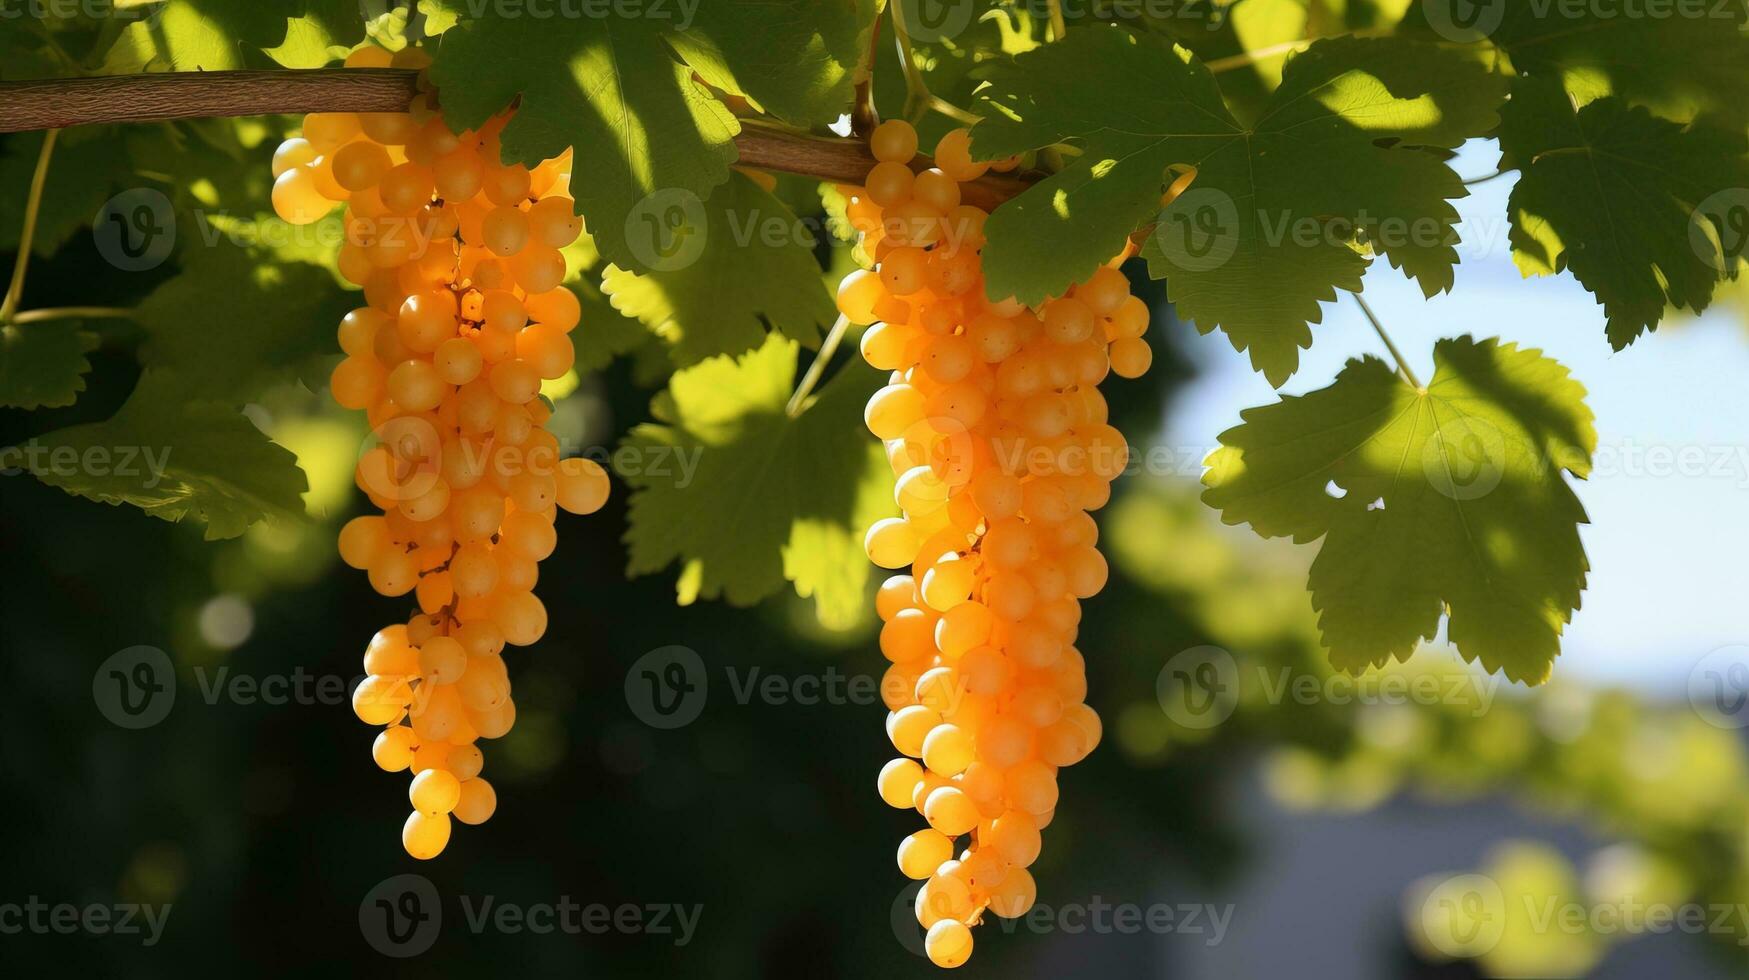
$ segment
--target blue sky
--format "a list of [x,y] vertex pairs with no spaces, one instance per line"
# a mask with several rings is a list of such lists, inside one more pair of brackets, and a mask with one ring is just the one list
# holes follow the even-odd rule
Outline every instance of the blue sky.
[[[1599,682],[1647,685],[1671,693],[1682,689],[1692,664],[1719,647],[1749,642],[1749,576],[1743,573],[1749,538],[1749,336],[1733,310],[1722,309],[1652,334],[1617,355],[1605,341],[1602,309],[1569,275],[1523,280],[1511,260],[1503,224],[1513,176],[1475,186],[1471,197],[1456,204],[1465,218],[1461,265],[1453,293],[1425,302],[1416,287],[1381,260],[1366,277],[1367,299],[1423,379],[1432,375],[1431,349],[1437,339],[1455,335],[1498,336],[1543,350],[1569,367],[1588,388],[1599,431],[1598,473],[1578,489],[1594,523],[1581,531],[1593,569],[1588,590],[1569,630],[1557,673]],[[1169,415],[1167,437],[1174,446],[1208,445],[1248,407],[1274,401],[1272,389],[1217,333],[1187,342],[1202,371]],[[1388,356],[1350,297],[1325,307],[1325,323],[1314,328],[1315,342],[1284,391],[1297,393],[1327,386],[1348,358],[1366,353]],[[1467,146],[1454,166],[1466,177],[1493,172],[1498,151],[1487,141]],[[1692,463],[1691,473],[1677,463],[1685,449]]]

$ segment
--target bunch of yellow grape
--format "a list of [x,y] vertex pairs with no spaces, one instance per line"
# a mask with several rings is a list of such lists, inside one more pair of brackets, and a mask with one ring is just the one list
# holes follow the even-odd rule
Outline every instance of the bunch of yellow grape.
[[1149,368],[1148,311],[1113,264],[1038,309],[986,299],[981,264],[985,211],[961,202],[962,186],[990,168],[971,159],[967,131],[955,130],[939,141],[931,169],[914,169],[918,135],[906,122],[890,120],[871,134],[876,164],[861,188],[843,188],[864,254],[876,267],[847,276],[838,294],[839,310],[854,323],[871,324],[860,343],[867,362],[892,376],[866,407],[866,423],[885,444],[903,517],[880,520],[866,532],[867,555],[881,568],[910,570],[888,578],[878,593],[881,650],[892,663],[886,678],[889,738],[902,756],[882,768],[877,789],[887,804],[917,810],[929,825],[901,842],[897,860],[904,875],[924,881],[915,905],[930,960],[946,968],[966,963],[973,946],[971,929],[987,910],[1005,918],[1025,914],[1037,896],[1031,866],[1058,801],[1058,770],[1082,760],[1101,740],[1102,722],[1087,704],[1083,656],[1075,647],[1081,600],[1099,593],[1108,578],[1091,512],[1110,500],[1110,483],[1128,465],[1128,443],[1107,421],[1107,406],[1096,386],[1110,373],[1137,378]]
[[[476,132],[453,133],[444,125],[428,88],[408,113],[307,115],[300,138],[287,139],[275,153],[273,203],[280,218],[303,225],[320,219],[343,201],[346,238],[338,257],[342,276],[363,288],[367,305],[348,313],[337,331],[345,358],[332,374],[330,391],[342,406],[367,412],[377,440],[357,461],[356,482],[382,514],[354,518],[339,533],[340,557],[387,597],[413,593],[419,607],[410,620],[378,631],[364,653],[365,680],[354,690],[353,709],[368,725],[383,726],[372,753],[383,770],[413,772],[403,845],[414,858],[433,858],[448,844],[452,816],[471,825],[489,819],[497,805],[476,740],[504,736],[516,717],[502,648],[534,644],[547,629],[546,609],[534,594],[539,562],[554,550],[556,510],[590,514],[604,505],[609,489],[607,474],[590,459],[561,458],[558,440],[543,427],[551,408],[539,397],[542,381],[563,377],[572,367],[580,304],[564,286],[562,249],[582,232],[569,189],[568,156],[530,168],[501,164],[497,137],[508,117],[496,118]],[[429,59],[415,48],[395,54],[369,46],[348,57],[347,66],[426,68]]]

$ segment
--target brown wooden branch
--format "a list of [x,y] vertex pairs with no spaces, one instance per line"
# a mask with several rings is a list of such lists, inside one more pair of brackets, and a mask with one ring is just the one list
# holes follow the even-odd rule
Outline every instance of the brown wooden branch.
[[[146,122],[193,118],[322,112],[391,112],[404,110],[416,95],[415,71],[398,69],[317,69],[144,74],[0,83],[0,133],[55,129],[84,124]],[[736,140],[741,165],[841,183],[860,184],[875,161],[863,140],[802,135],[754,120],[742,120],[742,131]],[[965,201],[989,210],[1024,190],[1038,176],[990,174],[964,187]],[[915,165],[921,169],[931,164],[921,156]]]
[[395,69],[228,71],[126,75],[0,83],[0,132],[40,130],[90,123],[144,122],[203,117],[225,117],[280,113],[405,111],[417,93],[415,71]]

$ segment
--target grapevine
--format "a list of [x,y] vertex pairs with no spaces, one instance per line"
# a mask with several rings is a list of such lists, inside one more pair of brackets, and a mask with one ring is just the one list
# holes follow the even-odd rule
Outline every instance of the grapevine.
[[[495,138],[508,116],[476,131],[453,133],[438,116],[434,91],[405,113],[315,114],[304,117],[303,135],[284,142],[275,154],[273,204],[282,220],[309,225],[344,201],[347,239],[338,256],[342,275],[364,290],[368,305],[352,311],[338,328],[345,359],[334,369],[330,389],[339,405],[367,413],[378,441],[357,461],[356,484],[383,514],[354,518],[339,533],[339,554],[384,596],[415,595],[418,608],[409,621],[379,630],[364,653],[365,680],[354,690],[353,709],[365,723],[381,728],[371,753],[382,770],[413,773],[402,842],[409,855],[425,860],[442,853],[451,836],[451,819],[483,824],[498,805],[477,741],[506,735],[516,719],[504,647],[532,645],[547,631],[547,611],[534,592],[539,565],[556,547],[555,512],[592,513],[606,501],[607,473],[591,459],[560,457],[558,440],[542,427],[550,412],[539,386],[570,371],[580,307],[562,283],[564,248],[579,236],[564,157],[530,168],[500,163]],[[348,67],[424,67],[429,59],[416,48],[394,54],[369,46],[348,57]]]

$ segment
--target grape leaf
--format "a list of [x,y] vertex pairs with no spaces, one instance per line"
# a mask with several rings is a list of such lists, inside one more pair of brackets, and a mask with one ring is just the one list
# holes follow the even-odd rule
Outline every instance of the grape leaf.
[[[1071,142],[1083,150],[1068,166],[997,209],[987,223],[986,288],[991,297],[1013,295],[1032,305],[1064,291],[1122,249],[1129,234],[1152,221],[1159,226],[1144,248],[1154,276],[1165,276],[1179,311],[1206,333],[1218,327],[1277,386],[1293,373],[1324,301],[1334,300],[1336,287],[1357,291],[1368,260],[1356,247],[1359,237],[1416,280],[1429,297],[1451,287],[1456,260],[1453,199],[1467,194],[1455,172],[1425,147],[1448,148],[1494,128],[1505,83],[1477,64],[1416,41],[1344,38],[1320,41],[1291,61],[1257,124],[1244,127],[1229,113],[1208,70],[1158,38],[1088,27],[996,68],[982,96],[985,120],[973,129],[974,154],[987,160],[1058,142]],[[1197,167],[1193,188],[1161,213],[1159,200],[1174,167]]]
[[1749,123],[1749,33],[1744,32],[1749,9],[1736,0],[1701,0],[1697,9],[1693,4],[1665,5],[1661,16],[1654,5],[1643,5],[1638,12],[1592,3],[1424,0],[1413,7],[1405,23],[1411,29],[1430,30],[1443,40],[1471,40],[1483,36],[1508,53],[1514,69],[1564,86],[1582,104],[1611,94],[1683,123],[1712,113],[1739,125]]
[[[703,208],[705,226],[668,229],[681,250],[676,257],[694,257],[675,268],[637,275],[611,264],[604,273],[603,288],[618,311],[636,318],[670,342],[676,364],[683,367],[720,354],[737,355],[762,345],[769,328],[811,347],[817,343],[821,330],[836,318],[836,305],[821,281],[819,265],[812,253],[814,237],[784,204],[745,175],[737,173],[715,191]],[[700,242],[685,244],[679,237],[702,234]]]
[[259,66],[268,60],[254,53],[263,52],[286,67],[313,68],[328,63],[327,46],[351,47],[364,37],[364,15],[359,0],[253,0],[244,4],[234,0],[163,0],[146,18],[129,24],[108,52],[102,70],[109,74],[166,71],[228,70]]
[[858,240],[858,234],[848,215],[849,198],[839,190],[839,185],[828,182],[820,182],[817,186],[817,193],[825,218],[824,227],[836,244],[855,244]]
[[193,516],[205,522],[207,540],[239,536],[251,523],[267,518],[300,518],[304,512],[300,496],[309,486],[292,453],[273,443],[230,405],[187,398],[188,380],[168,372],[147,370],[127,402],[107,421],[52,431],[12,450],[23,455],[26,467],[42,481],[75,495],[110,504],[131,504],[156,517],[174,522]]
[[849,521],[811,517],[798,518],[792,525],[790,538],[782,552],[784,577],[793,582],[798,597],[815,599],[816,619],[829,630],[850,630],[868,616],[867,586],[871,574],[863,541],[866,528],[880,519],[899,515],[892,493],[893,479],[890,464],[880,445],[866,442],[865,459],[857,475]]
[[[1287,45],[1306,35],[1310,13],[1305,5],[1295,0],[1246,0],[1233,4],[1227,17],[1237,48],[1234,53],[1271,49],[1283,51],[1282,55],[1259,58],[1251,65],[1249,75],[1259,82],[1263,91],[1271,90],[1280,85],[1286,60]],[[1231,99],[1231,86],[1222,81]],[[1198,52],[1206,59],[1209,55]]]
[[[1227,59],[1245,59],[1218,76],[1219,88],[1230,111],[1242,122],[1256,119],[1270,92],[1280,83],[1283,69],[1292,52],[1291,43],[1319,36],[1306,0],[1240,0],[1225,6],[1180,4],[1171,7],[1168,15],[1140,22],[1207,63]],[[1119,24],[1129,20],[1119,17]]]
[[[66,129],[57,138],[40,206],[33,245],[34,253],[48,257],[90,226],[96,214],[117,187],[126,181],[132,170],[131,151],[150,137],[118,127],[101,126]],[[4,155],[0,155],[0,240],[0,250],[16,250],[23,225],[23,211],[42,145],[41,134],[19,134],[6,139]]]
[[574,368],[580,374],[599,372],[615,358],[637,349],[645,343],[655,344],[659,343],[642,324],[614,309],[592,278],[586,277],[566,285],[578,297],[581,309],[579,325],[571,335],[575,350]]
[[[880,510],[867,486],[884,478],[890,495],[890,469],[871,470],[870,447],[862,427],[862,405],[881,382],[876,372],[854,363],[839,372],[797,417],[786,415],[799,345],[774,334],[758,349],[739,358],[717,357],[673,374],[669,388],[652,403],[658,422],[639,425],[629,432],[619,452],[634,452],[639,472],[621,472],[634,489],[628,504],[629,575],[651,574],[679,561],[682,567],[677,588],[680,604],[719,596],[736,605],[750,605],[774,593],[789,578],[803,595],[811,595],[824,618],[841,617],[850,603],[863,601],[869,572],[865,558],[851,559],[847,541],[859,546],[867,513]],[[696,471],[689,475],[682,466],[688,459]]]
[[431,74],[442,93],[444,114],[451,127],[476,128],[520,98],[518,112],[501,133],[502,154],[506,162],[535,163],[576,146],[572,188],[602,255],[622,267],[642,272],[662,262],[641,222],[646,217],[661,218],[678,201],[706,199],[727,177],[736,153],[732,140],[740,128],[728,110],[691,80],[691,69],[675,60],[656,20],[588,16],[567,21],[560,31],[546,18],[487,15],[463,20],[444,33]]
[[447,31],[459,22],[461,14],[460,4],[445,0],[417,0],[417,10],[425,16],[424,31],[429,36],[437,36]]
[[298,379],[317,392],[326,389],[326,374],[336,356],[335,327],[353,305],[324,268],[304,263],[266,260],[222,239],[184,250],[180,274],[167,281],[138,305],[137,318],[147,334],[141,353],[142,365],[174,373],[186,388],[186,397],[234,403],[253,401],[270,385]]
[[[1749,145],[1740,131],[1729,132],[1699,125],[1684,127],[1610,97],[1574,109],[1569,96],[1552,82],[1521,78],[1514,83],[1512,100],[1501,113],[1502,167],[1524,170],[1508,201],[1514,258],[1524,275],[1549,275],[1567,268],[1605,307],[1608,340],[1618,351],[1658,324],[1668,306],[1704,311],[1720,278],[1735,278],[1736,267],[1698,225],[1697,206],[1739,194],[1738,209],[1749,203]],[[1743,242],[1733,243],[1739,257]]]
[[84,376],[92,368],[85,355],[97,346],[97,336],[66,321],[0,325],[0,406],[14,408],[64,407],[73,404],[85,387]]
[[63,63],[48,42],[49,30],[47,20],[32,20],[38,31],[14,30],[0,31],[0,81],[31,80],[56,77],[64,72]]
[[852,99],[853,75],[868,44],[868,32],[874,21],[874,0],[715,0],[697,5],[693,23],[668,35],[672,44],[707,83],[743,96],[765,111],[797,126],[831,125],[846,111]]
[[1375,357],[1350,362],[1331,387],[1244,412],[1242,424],[1225,432],[1206,466],[1204,500],[1229,524],[1249,523],[1261,536],[1324,541],[1310,571],[1310,586],[1324,642],[1336,667],[1354,673],[1410,656],[1420,640],[1434,637],[1443,611],[1449,612],[1449,635],[1464,657],[1518,681],[1537,684],[1548,678],[1564,627],[1579,604],[1589,566],[1576,528],[1588,518],[1561,470],[1586,477],[1597,439],[1583,387],[1558,363],[1533,350],[1465,337],[1436,344],[1434,380],[1422,391],[1411,387]]

